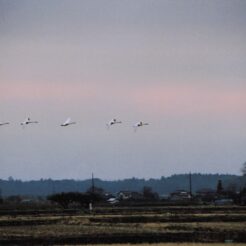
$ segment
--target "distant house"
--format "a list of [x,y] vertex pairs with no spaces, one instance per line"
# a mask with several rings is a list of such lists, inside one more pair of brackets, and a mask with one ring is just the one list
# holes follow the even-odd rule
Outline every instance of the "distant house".
[[233,199],[218,199],[214,201],[214,204],[217,205],[233,205],[234,203]]
[[122,191],[118,192],[116,196],[118,200],[143,200],[143,195],[141,193],[133,191]]
[[171,193],[169,199],[172,201],[183,201],[191,199],[191,196],[189,192],[185,190],[176,190],[176,191]]
[[214,195],[216,194],[216,190],[215,190],[208,188],[202,188],[204,189],[200,189],[196,191],[196,194],[201,196]]
[[131,192],[129,191],[122,191],[118,192],[116,196],[118,198],[116,199],[123,200],[129,200],[131,197]]
[[206,202],[213,202],[216,198],[217,200],[217,192],[215,190],[207,188],[202,188],[204,189],[201,189],[197,191],[196,192],[196,197],[200,199],[201,201]]
[[162,194],[158,197],[162,200],[168,200],[170,196],[168,195],[170,194]]
[[31,199],[23,199],[22,198],[21,203],[26,204],[30,204],[36,202],[35,200]]
[[108,199],[107,202],[111,204],[115,204],[119,203],[119,200],[115,199],[117,198],[112,197]]

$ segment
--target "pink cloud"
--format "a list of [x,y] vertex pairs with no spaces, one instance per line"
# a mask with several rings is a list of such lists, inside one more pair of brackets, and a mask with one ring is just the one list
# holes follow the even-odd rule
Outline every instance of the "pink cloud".
[[157,114],[170,114],[174,115],[187,114],[218,114],[237,113],[235,114],[245,113],[246,103],[245,90],[226,87],[218,87],[214,88],[210,86],[192,85],[149,85],[141,86],[137,85],[129,86],[126,85],[121,87],[116,84],[105,86],[105,83],[100,84],[90,83],[85,84],[67,83],[52,84],[30,83],[25,82],[20,85],[16,85],[12,83],[0,85],[0,97],[2,101],[14,101],[19,103],[23,101],[40,102],[49,102],[85,104],[95,105],[108,105],[113,103],[118,106],[129,105],[135,110],[142,112],[149,112]]
[[234,113],[245,113],[246,101],[245,90],[237,89],[232,90],[231,88],[217,88],[202,86],[189,86],[181,85],[165,86],[160,85],[158,86],[147,86],[142,88],[138,88],[133,91],[132,94],[133,101],[141,107],[142,109],[158,113],[163,112],[174,114],[213,113],[219,114]]
[[63,101],[69,100],[71,101],[75,100],[79,98],[85,100],[90,97],[95,96],[96,91],[94,87],[89,87],[74,83],[68,84],[70,83],[58,83],[60,84],[52,83],[49,84],[45,83],[43,84],[39,83],[29,83],[21,83],[21,85],[12,84],[8,84],[0,85],[0,95],[2,100],[28,101],[50,101],[54,100]]

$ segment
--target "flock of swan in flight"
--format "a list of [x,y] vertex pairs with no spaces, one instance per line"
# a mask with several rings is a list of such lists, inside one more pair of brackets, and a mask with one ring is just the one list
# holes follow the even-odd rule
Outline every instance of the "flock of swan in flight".
[[[36,124],[40,122],[36,121],[32,121],[29,117],[24,120],[24,121],[20,123],[20,125],[25,126],[31,124]],[[110,128],[110,127],[116,124],[121,124],[122,122],[114,118],[115,119],[110,120],[106,125],[109,130]],[[149,123],[145,123],[141,121],[139,121],[133,125],[134,131],[138,130],[136,129],[143,126],[149,125]],[[72,119],[68,118],[67,119],[67,120],[59,126],[65,127],[74,124],[76,124],[76,122],[70,120]],[[10,124],[10,122],[0,122],[0,126],[6,125]]]

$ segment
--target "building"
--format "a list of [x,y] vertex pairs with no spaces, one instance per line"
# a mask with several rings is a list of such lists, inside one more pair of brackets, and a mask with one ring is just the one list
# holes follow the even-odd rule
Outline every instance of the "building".
[[169,200],[174,201],[183,201],[190,200],[191,198],[190,192],[189,192],[185,190],[176,190],[176,191],[171,193],[169,199]]

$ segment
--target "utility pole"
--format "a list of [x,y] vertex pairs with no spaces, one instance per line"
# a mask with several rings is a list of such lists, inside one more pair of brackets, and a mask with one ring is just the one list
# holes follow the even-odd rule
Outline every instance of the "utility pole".
[[53,180],[51,181],[52,187],[52,194],[55,194],[56,193],[55,184],[55,180]]
[[190,171],[189,176],[189,188],[190,196],[192,199],[192,176]]
[[91,188],[92,198],[89,204],[89,211],[92,212],[93,210],[93,200],[95,192],[94,177],[93,173],[92,173]]
[[92,184],[91,188],[93,195],[95,190],[94,180],[94,176],[92,172]]

